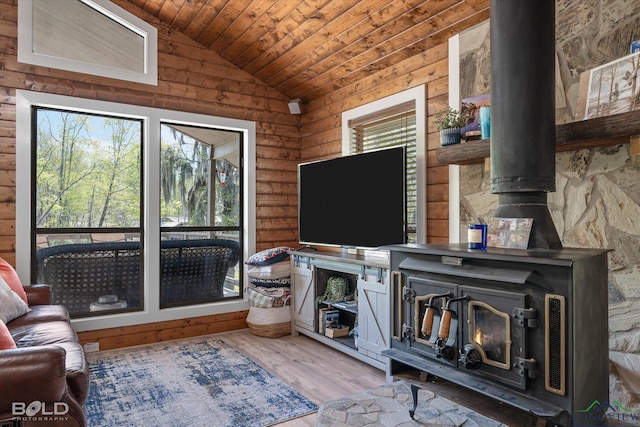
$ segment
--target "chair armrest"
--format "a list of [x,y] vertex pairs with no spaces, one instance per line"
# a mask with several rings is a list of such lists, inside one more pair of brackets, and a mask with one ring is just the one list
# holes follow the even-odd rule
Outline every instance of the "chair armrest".
[[29,306],[42,305],[48,305],[52,304],[52,297],[51,286],[46,284],[33,284],[35,285],[25,286],[24,289],[28,300]]
[[0,413],[11,412],[13,402],[23,402],[28,404],[36,400],[44,402],[59,402],[67,390],[65,367],[66,352],[63,348],[53,345],[29,347],[4,350],[0,352],[0,384],[2,384],[2,391],[0,395]]

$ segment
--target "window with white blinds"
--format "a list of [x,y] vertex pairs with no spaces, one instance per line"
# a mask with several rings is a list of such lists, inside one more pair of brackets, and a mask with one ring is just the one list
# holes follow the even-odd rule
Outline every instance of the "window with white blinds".
[[406,183],[407,225],[406,235],[409,242],[416,242],[417,194],[416,115],[415,101],[410,101],[368,116],[362,117],[349,121],[349,153],[354,154],[398,146],[405,146],[407,158],[406,162]]

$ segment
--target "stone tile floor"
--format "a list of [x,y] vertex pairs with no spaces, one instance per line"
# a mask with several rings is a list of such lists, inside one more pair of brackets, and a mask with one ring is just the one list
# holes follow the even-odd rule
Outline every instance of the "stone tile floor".
[[[433,426],[446,427],[549,427],[554,425],[525,412],[499,402],[493,399],[444,380],[412,380],[421,386],[418,395],[418,403],[414,418],[410,418],[409,409],[412,405],[410,382],[402,377],[399,381],[323,403],[318,410],[315,423],[316,427],[333,427],[354,426],[387,427]],[[635,425],[608,419],[602,426],[630,427]]]
[[447,427],[451,426],[478,427],[507,427],[507,425],[483,415],[457,403],[439,396],[427,389],[420,389],[418,395],[419,402],[416,409],[414,420],[410,417],[408,409],[412,404],[410,385],[404,381],[397,381],[392,384],[388,384],[339,399],[323,403],[320,407],[316,419],[315,426],[319,427],[338,426],[382,426],[380,427],[426,425]]

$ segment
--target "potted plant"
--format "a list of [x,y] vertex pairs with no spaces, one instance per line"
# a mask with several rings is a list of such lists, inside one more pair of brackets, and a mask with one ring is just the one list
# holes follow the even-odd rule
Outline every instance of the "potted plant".
[[439,112],[434,115],[434,123],[440,131],[440,137],[441,145],[443,146],[460,143],[461,137],[460,129],[465,125],[466,116],[457,110],[449,107],[447,109]]

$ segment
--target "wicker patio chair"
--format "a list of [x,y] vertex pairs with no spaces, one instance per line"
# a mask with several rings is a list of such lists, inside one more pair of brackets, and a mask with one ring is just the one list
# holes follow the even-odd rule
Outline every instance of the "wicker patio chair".
[[[71,314],[85,314],[89,312],[90,305],[104,295],[117,295],[119,299],[125,300],[130,308],[141,307],[142,274],[140,254],[140,242],[113,242],[109,243],[76,244],[64,245],[39,249],[36,253],[38,268],[38,283],[45,283],[52,286],[54,303],[65,305]],[[162,307],[212,301],[223,297],[224,284],[228,270],[240,261],[240,247],[237,242],[223,239],[200,239],[196,240],[161,241],[160,291]]]

